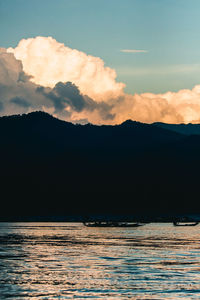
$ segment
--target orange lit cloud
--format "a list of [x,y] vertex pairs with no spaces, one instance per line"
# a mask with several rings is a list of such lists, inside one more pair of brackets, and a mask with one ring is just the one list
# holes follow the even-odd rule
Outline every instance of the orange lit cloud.
[[[6,110],[7,114],[12,107],[11,113],[17,107],[17,113],[24,105],[24,109],[29,110],[39,108],[51,112],[58,117],[71,121],[78,122],[89,122],[97,124],[118,124],[128,119],[149,123],[155,122],[176,123],[200,123],[200,85],[195,86],[192,90],[184,89],[177,92],[169,92],[161,94],[148,93],[129,95],[124,92],[124,84],[116,81],[116,71],[105,66],[102,59],[88,55],[80,51],[67,47],[50,37],[38,37],[34,38],[21,40],[15,49],[11,48],[7,49],[7,57],[4,49],[0,58],[0,87],[5,98],[9,105]],[[9,73],[10,78],[5,85],[5,78]]]

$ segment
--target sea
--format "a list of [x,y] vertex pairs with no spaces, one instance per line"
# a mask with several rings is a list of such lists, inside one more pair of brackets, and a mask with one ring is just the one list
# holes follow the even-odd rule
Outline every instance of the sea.
[[169,223],[153,223],[133,228],[111,228],[86,227],[81,223],[0,223],[0,299],[125,299],[200,299],[200,225],[193,227],[176,227]]

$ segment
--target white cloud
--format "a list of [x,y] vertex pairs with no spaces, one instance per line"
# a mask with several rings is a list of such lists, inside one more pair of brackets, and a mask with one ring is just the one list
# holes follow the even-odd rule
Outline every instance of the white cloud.
[[127,53],[148,53],[148,50],[144,50],[130,49],[124,49],[120,50],[120,52]]
[[98,57],[92,56],[80,51],[70,48],[50,37],[39,37],[26,39],[21,40],[15,49],[10,48],[6,51],[13,53],[17,59],[22,61],[24,71],[28,74],[32,76],[31,81],[38,84],[48,87],[53,87],[58,82],[65,82],[70,81],[77,85],[82,93],[87,95],[97,101],[105,100],[113,97],[117,97],[123,93],[124,84],[116,81],[116,74],[115,70],[105,66],[103,60]]
[[25,74],[23,70],[22,62],[14,57],[14,53],[9,53],[4,49],[0,48],[0,115],[20,114],[38,110],[43,110],[49,112],[62,119],[69,121],[73,121],[73,115],[77,113],[78,115],[83,111],[88,114],[90,122],[96,115],[96,122],[101,122],[111,120],[115,117],[110,113],[111,107],[108,103],[102,101],[100,102],[96,102],[87,96],[82,95],[78,87],[70,82],[64,82],[66,83],[59,82],[52,88],[40,86],[30,81],[31,77]]

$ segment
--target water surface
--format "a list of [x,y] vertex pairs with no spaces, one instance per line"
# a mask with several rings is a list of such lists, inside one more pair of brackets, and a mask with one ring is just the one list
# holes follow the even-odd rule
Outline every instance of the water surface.
[[85,227],[80,223],[0,223],[0,299],[70,299],[74,298],[81,299],[172,299],[200,299],[200,225],[193,227],[175,227],[171,224],[150,224],[137,228],[91,228]]

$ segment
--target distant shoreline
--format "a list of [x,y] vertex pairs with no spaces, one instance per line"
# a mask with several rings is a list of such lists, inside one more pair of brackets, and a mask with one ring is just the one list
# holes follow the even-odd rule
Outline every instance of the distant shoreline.
[[1,223],[6,222],[28,222],[26,223],[35,222],[56,222],[60,223],[65,222],[71,223],[70,222],[81,223],[85,221],[104,221],[131,222],[154,223],[170,223],[175,221],[178,222],[200,222],[200,215],[192,214],[179,214],[181,215],[176,214],[178,215],[154,216],[133,216],[105,215],[93,215],[85,217],[81,216],[38,216],[16,217],[18,216],[12,217],[0,217],[0,221]]

